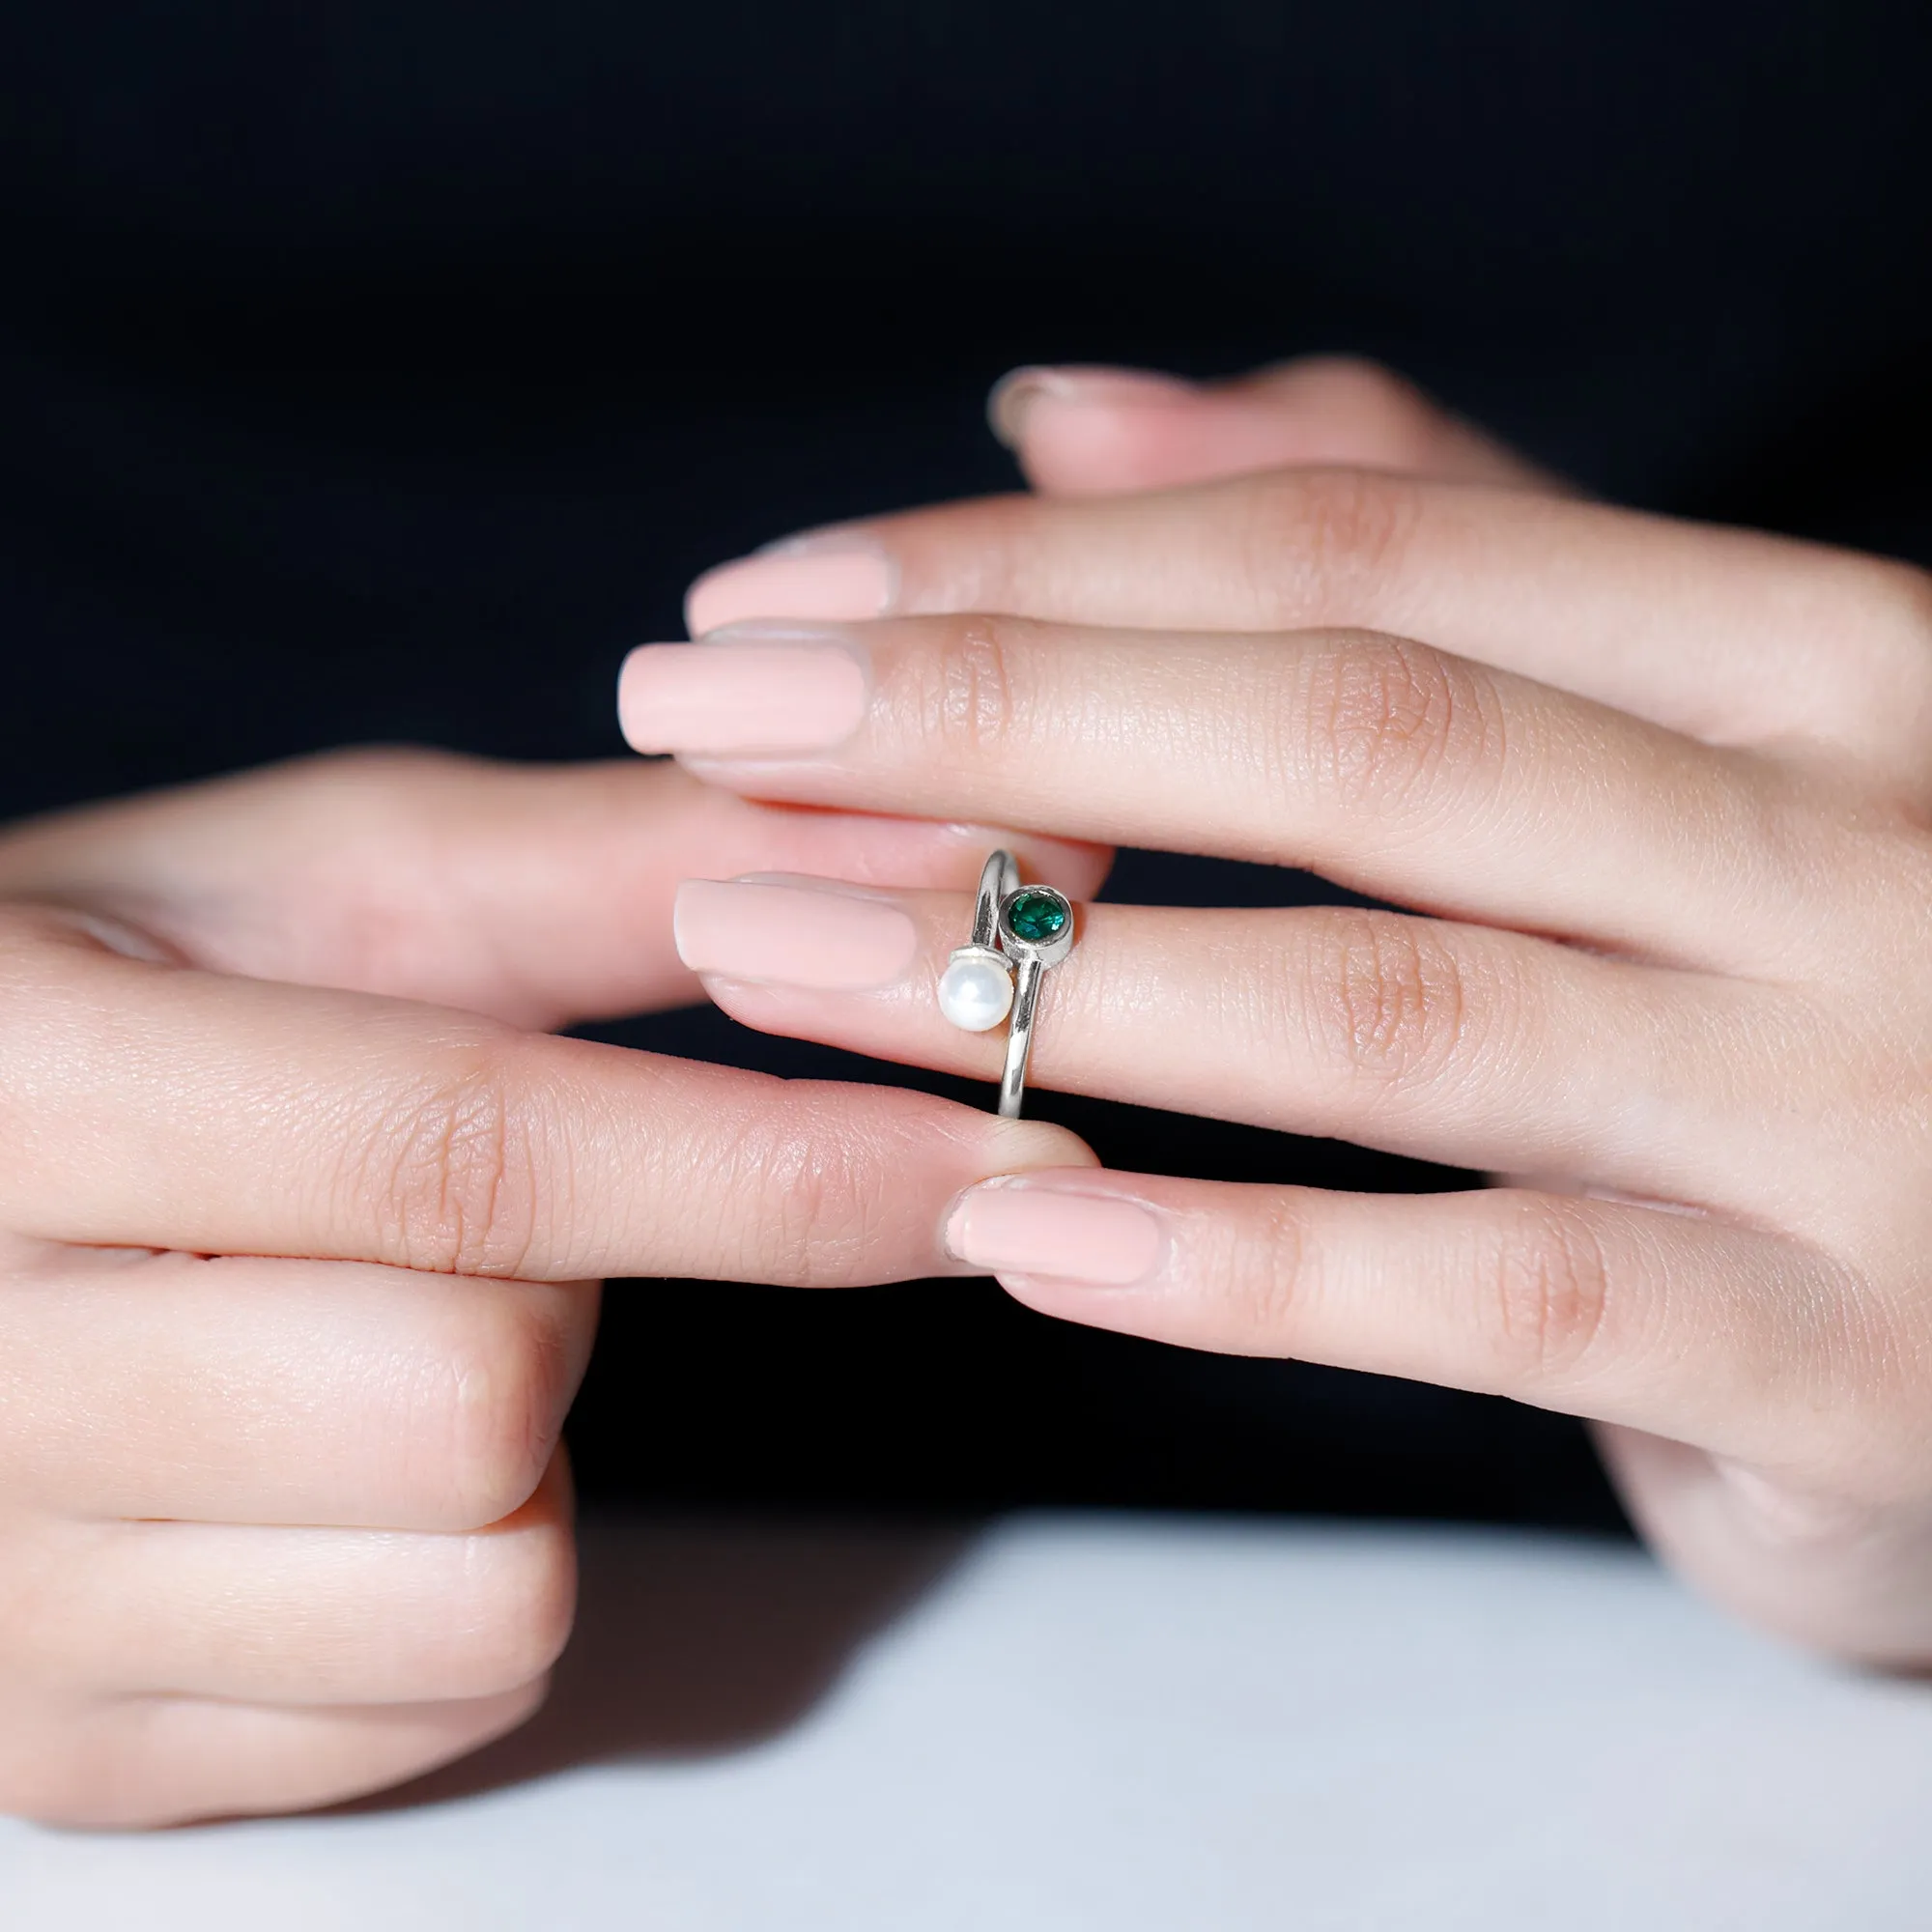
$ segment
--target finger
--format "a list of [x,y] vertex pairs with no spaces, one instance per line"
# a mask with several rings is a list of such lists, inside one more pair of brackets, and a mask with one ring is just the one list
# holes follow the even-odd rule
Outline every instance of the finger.
[[661,1274],[802,1285],[852,1285],[932,1273],[938,1208],[960,1187],[1002,1165],[1082,1158],[1076,1142],[1044,1123],[1001,1122],[920,1094],[773,1078],[574,1040],[521,1035],[475,1017],[396,1002],[154,966],[105,953],[53,917],[14,913],[0,931],[0,1223],[30,1238],[228,1254],[371,1261],[430,1271],[548,1281]]
[[1349,626],[1401,635],[1574,692],[1717,745],[1792,745],[1850,753],[1916,797],[1923,795],[1932,733],[1932,591],[1921,574],[1902,565],[1743,531],[1712,529],[1541,495],[1343,470],[1299,470],[1114,498],[995,498],[879,520],[715,570],[693,586],[687,611],[694,637],[753,618],[867,619],[894,613],[997,612],[1073,624],[1191,631],[1272,631]]
[[165,1254],[82,1271],[71,1264],[16,1276],[0,1303],[0,1478],[14,1503],[97,1526],[123,1519],[463,1532],[497,1524],[527,1502],[549,1465],[590,1350],[598,1299],[591,1284],[481,1281],[349,1264],[215,1260]]
[[1045,494],[1105,495],[1163,488],[1290,466],[1321,465],[1390,470],[1449,480],[1556,490],[1565,486],[1378,364],[1350,357],[1318,356],[1275,365],[1229,382],[1201,384],[1139,371],[1080,367],[1029,367],[1013,370],[992,390],[987,412],[996,435],[1014,452],[1033,488]]
[[[1692,1176],[1701,1206],[1759,1209],[1768,1165],[1750,1070],[1799,1052],[1797,1021],[1784,1043],[1761,988],[1645,969],[1511,932],[1353,908],[1205,911],[1098,905],[1077,914],[1078,942],[1042,995],[1028,1078],[1035,1085],[1359,1144],[1465,1167],[1575,1177],[1626,1193],[1679,1198]],[[973,923],[969,895],[860,894],[832,881],[688,882],[677,900],[678,944],[720,1006],[748,1026],[981,1079],[999,1079],[1004,1034],[962,1032],[940,1011],[939,981]]]
[[[1705,747],[1534,682],[1400,639],[1349,634],[1209,637],[1053,628],[1022,620],[944,618],[886,621],[858,631],[744,628],[700,645],[645,647],[625,668],[624,718],[634,743],[681,750],[713,780],[762,794],[865,810],[884,801],[935,817],[980,817],[995,800],[1018,822],[1058,825],[1077,836],[1306,867],[1372,895],[1460,918],[1513,924],[1699,966],[1770,970],[1797,945],[1829,943],[1793,909],[1833,892],[1799,782],[1779,766]],[[730,761],[748,697],[835,676],[844,680],[846,709],[810,718],[819,741]],[[1846,851],[1845,880],[1863,870]]]
[[1757,1625],[1815,1649],[1889,1669],[1924,1671],[1932,1656],[1932,1519],[1918,1480],[1902,1494],[1872,1496],[1867,1487],[1824,1489],[1808,1471],[1796,1480],[1773,1480],[1760,1469],[1649,1434],[1606,1426],[1595,1432],[1604,1462],[1646,1543],[1712,1598]]
[[1086,1172],[991,1184],[963,1197],[949,1225],[954,1253],[993,1273],[1027,1305],[1061,1318],[1192,1348],[1302,1359],[1481,1391],[1665,1434],[1720,1453],[1828,1471],[1870,1457],[1869,1433],[1848,1392],[1882,1371],[1857,1290],[1833,1264],[1784,1239],[1713,1219],[1601,1201],[1499,1189],[1471,1194],[1379,1197]]
[[73,1829],[151,1829],[213,1818],[303,1811],[388,1787],[468,1754],[526,1721],[542,1704],[549,1686],[542,1679],[505,1694],[456,1703],[291,1709],[166,1696],[104,1702],[81,1712],[51,1705],[36,1725],[14,1724],[0,1772],[0,1812]]
[[41,1685],[109,1694],[165,1693],[290,1706],[468,1701],[516,1690],[547,1674],[568,1639],[575,1605],[575,1565],[566,1477],[559,1458],[551,1477],[526,1506],[482,1533],[439,1535],[306,1527],[216,1526],[175,1522],[55,1526],[41,1583],[10,1625],[10,1657]]
[[[191,961],[227,973],[381,993],[464,1008],[532,1029],[647,1009],[696,996],[669,945],[669,901],[677,880],[696,871],[801,867],[888,883],[970,886],[986,846],[1002,836],[978,828],[773,809],[724,796],[668,765],[512,766],[425,753],[346,753],[43,819],[0,838],[0,896],[56,899],[111,915],[161,939]],[[1039,859],[1097,886],[1104,857],[1050,839],[1031,841]]]

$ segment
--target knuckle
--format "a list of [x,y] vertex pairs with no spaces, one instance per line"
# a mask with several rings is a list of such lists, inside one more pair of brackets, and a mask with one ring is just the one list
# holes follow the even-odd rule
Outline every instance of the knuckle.
[[1368,356],[1346,354],[1309,355],[1281,366],[1281,375],[1300,385],[1321,388],[1346,398],[1358,398],[1366,404],[1412,401],[1417,393],[1407,381],[1394,373],[1386,364]]
[[1293,1352],[1294,1326],[1309,1292],[1314,1264],[1307,1213],[1296,1190],[1272,1190],[1256,1204],[1257,1217],[1248,1245],[1252,1263],[1240,1274],[1246,1322],[1254,1336],[1264,1338],[1268,1351]]
[[1351,601],[1349,592],[1378,592],[1408,551],[1424,514],[1425,495],[1413,481],[1375,470],[1336,469],[1276,471],[1253,481],[1236,500],[1248,520],[1235,531],[1245,550],[1251,582],[1284,586],[1292,610],[1321,610]]
[[381,807],[396,788],[411,789],[421,781],[486,768],[483,760],[439,748],[405,745],[360,745],[327,749],[293,762],[288,769],[331,794],[330,804],[368,795],[373,806]]
[[1487,1269],[1491,1329],[1494,1351],[1513,1385],[1542,1386],[1573,1377],[1603,1345],[1610,1319],[1611,1268],[1595,1221],[1587,1212],[1553,1196],[1521,1203],[1516,1217],[1503,1223],[1494,1238]]
[[895,1176],[902,1171],[890,1151],[863,1128],[831,1144],[809,1117],[813,1089],[781,1095],[780,1106],[738,1141],[722,1201],[753,1204],[750,1212],[736,1214],[726,1236],[742,1245],[734,1260],[742,1277],[782,1284],[843,1285],[864,1282],[879,1232],[895,1215]]
[[1461,786],[1499,769],[1503,753],[1501,718],[1492,690],[1471,666],[1404,639],[1357,633],[1308,653],[1298,693],[1272,710],[1286,735],[1275,780],[1287,795],[1300,794],[1312,779],[1344,810],[1369,811],[1413,810],[1452,773]]
[[1024,724],[1019,669],[1024,627],[1009,619],[974,614],[934,620],[926,650],[909,655],[912,682],[905,693],[915,740],[924,750],[977,763],[995,759],[1014,739]]
[[540,1092],[522,1080],[509,1049],[488,1044],[456,1054],[430,1077],[406,1089],[391,1102],[352,1165],[352,1183],[372,1204],[389,1261],[423,1271],[513,1277],[528,1272],[535,1253],[540,1195],[536,1174],[538,1150],[549,1145]]
[[575,1384],[575,1351],[562,1291],[479,1295],[438,1363],[436,1405],[442,1410],[439,1426],[420,1427],[420,1439],[444,1445],[429,1477],[440,1500],[436,1513],[444,1526],[467,1531],[485,1528],[515,1513],[536,1492],[553,1459]]
[[1398,914],[1363,910],[1310,922],[1309,957],[1293,968],[1305,984],[1288,996],[1303,1004],[1318,1058],[1350,1075],[1364,1075],[1392,1088],[1435,1080],[1466,1052],[1477,1029],[1472,1016],[1480,1005],[1458,949],[1426,921]]
[[443,1693],[461,1697],[491,1696],[532,1683],[553,1669],[573,1633],[577,1600],[577,1567],[573,1540],[566,1526],[559,1522],[509,1534],[472,1539],[477,1546],[457,1602],[446,1605],[441,1622]]
[[1321,413],[1353,421],[1374,437],[1385,455],[1423,454],[1439,413],[1415,385],[1383,364],[1370,358],[1344,355],[1308,357],[1286,366],[1280,374],[1299,401]]

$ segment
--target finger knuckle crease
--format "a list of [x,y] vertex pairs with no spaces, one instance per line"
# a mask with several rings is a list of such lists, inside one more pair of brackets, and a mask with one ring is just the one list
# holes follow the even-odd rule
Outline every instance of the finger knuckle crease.
[[1410,546],[1423,510],[1423,495],[1411,481],[1372,470],[1336,469],[1279,472],[1252,488],[1253,521],[1247,532],[1253,570],[1261,582],[1299,577],[1320,605],[1357,584],[1385,580]]
[[1493,1257],[1493,1314],[1498,1344],[1506,1365],[1533,1383],[1545,1383],[1573,1375],[1601,1345],[1610,1315],[1611,1271],[1602,1240],[1587,1217],[1552,1205],[1538,1208],[1502,1236]]
[[1311,776],[1346,810],[1381,811],[1413,807],[1432,793],[1446,771],[1464,779],[1492,769],[1500,761],[1500,719],[1485,701],[1471,669],[1420,644],[1383,636],[1348,637],[1312,655],[1301,693],[1284,708],[1292,739],[1283,779],[1302,790]]
[[1308,1009],[1317,1054],[1350,1073],[1369,1075],[1392,1087],[1437,1078],[1468,1042],[1471,1032],[1471,998],[1465,973],[1455,950],[1420,921],[1397,914],[1366,912],[1321,923],[1313,936],[1313,957],[1304,968],[1313,996]]
[[517,1276],[527,1271],[535,1243],[539,1192],[536,1182],[536,1151],[548,1139],[535,1116],[537,1100],[514,1083],[500,1058],[488,1052],[402,1097],[391,1109],[358,1163],[396,1261],[412,1268],[474,1275]]
[[744,1174],[726,1195],[741,1199],[750,1191],[768,1207],[762,1216],[749,1217],[744,1230],[751,1251],[743,1257],[752,1278],[831,1284],[861,1279],[877,1232],[888,1216],[893,1163],[878,1159],[876,1147],[826,1147],[823,1137],[803,1126],[792,1126],[782,1113],[739,1148]]
[[1015,736],[1021,724],[1019,692],[1015,659],[1017,642],[1011,624],[997,618],[971,616],[946,622],[920,700],[926,739],[972,760],[997,755]]
[[1292,1326],[1310,1290],[1310,1260],[1306,1215],[1293,1193],[1261,1202],[1252,1245],[1257,1264],[1247,1278],[1248,1314],[1254,1334],[1266,1338],[1269,1348],[1292,1348]]

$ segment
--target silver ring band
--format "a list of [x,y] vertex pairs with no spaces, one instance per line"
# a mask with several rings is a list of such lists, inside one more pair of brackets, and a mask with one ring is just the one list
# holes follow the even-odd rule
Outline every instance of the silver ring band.
[[1070,952],[1075,935],[1071,901],[1050,887],[1022,885],[1014,854],[1001,848],[989,855],[980,874],[971,938],[952,954],[938,990],[941,1010],[950,1021],[967,1031],[988,1031],[1010,1017],[998,1108],[1001,1117],[1018,1118],[1046,968],[1061,963]]

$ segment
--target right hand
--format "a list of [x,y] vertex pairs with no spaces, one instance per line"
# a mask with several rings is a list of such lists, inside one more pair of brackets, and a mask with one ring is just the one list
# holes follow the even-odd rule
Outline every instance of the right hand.
[[[519,770],[427,754],[349,754],[39,821],[0,837],[0,1809],[67,1824],[129,1826],[312,1806],[394,1782],[473,1748],[532,1712],[571,1623],[575,1568],[560,1428],[591,1346],[600,1276],[631,1273],[838,1286],[952,1271],[938,1239],[949,1201],[986,1176],[1089,1158],[1062,1129],[997,1120],[909,1092],[778,1080],[529,1032],[694,996],[672,950],[668,907],[678,877],[773,868],[926,885],[970,884],[995,834],[745,806],[661,765]],[[1052,848],[1052,874],[1091,890],[1102,867],[1091,848]]]

